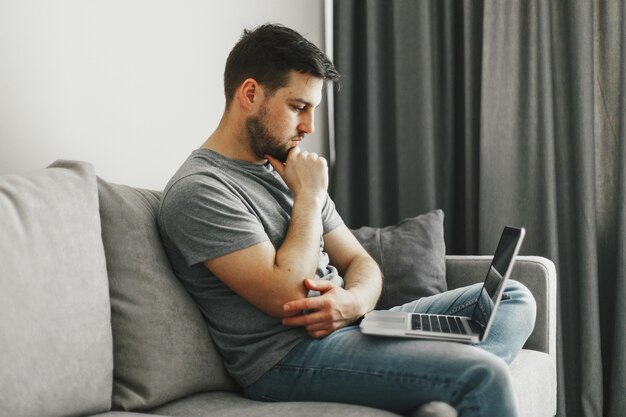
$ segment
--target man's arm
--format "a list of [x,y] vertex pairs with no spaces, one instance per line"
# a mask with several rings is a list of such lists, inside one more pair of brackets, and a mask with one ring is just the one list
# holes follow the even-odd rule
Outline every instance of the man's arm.
[[378,265],[363,248],[348,228],[343,225],[324,235],[325,250],[329,255],[331,263],[337,268],[344,278],[345,289],[335,286],[328,281],[320,280],[305,280],[305,287],[322,292],[320,297],[299,299],[288,302],[284,307],[286,312],[291,313],[306,310],[311,312],[283,319],[283,324],[290,326],[304,326],[310,335],[317,338],[325,336],[340,328],[345,327],[375,307],[382,288],[382,277]]
[[276,250],[270,242],[265,242],[204,262],[205,266],[234,291],[267,314],[280,318],[293,314],[284,310],[283,305],[289,301],[305,297],[308,291],[302,282],[305,278],[314,277],[318,263],[320,238],[322,231],[321,212],[328,182],[326,161],[314,154],[302,153],[297,147],[289,153],[286,166],[269,157],[273,167],[278,171],[294,194],[294,202],[291,215],[291,222],[282,245]]

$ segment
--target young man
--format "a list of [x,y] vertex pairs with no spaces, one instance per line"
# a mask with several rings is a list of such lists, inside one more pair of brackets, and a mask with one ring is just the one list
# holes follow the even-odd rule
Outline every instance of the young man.
[[[174,270],[201,309],[230,374],[243,386],[245,395],[252,399],[288,401],[333,401],[366,405],[404,413],[430,401],[443,401],[453,405],[461,416],[516,416],[515,405],[507,364],[516,356],[534,326],[534,299],[524,287],[513,281],[507,290],[489,339],[477,347],[463,344],[363,336],[354,322],[374,307],[381,291],[381,271],[344,224],[327,192],[328,172],[325,158],[299,149],[299,144],[313,129],[315,109],[321,101],[325,83],[335,81],[339,77],[331,62],[318,48],[293,30],[277,25],[265,25],[245,33],[228,56],[224,77],[226,108],[219,125],[199,150],[195,150],[171,179],[164,192],[159,215],[159,225],[163,241]],[[467,314],[467,303],[479,291],[470,287],[426,298],[395,308],[410,311]],[[506,328],[516,323],[514,335]]]

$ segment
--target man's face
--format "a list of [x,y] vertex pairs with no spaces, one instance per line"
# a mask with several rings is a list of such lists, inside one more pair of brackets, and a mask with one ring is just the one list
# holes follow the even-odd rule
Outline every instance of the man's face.
[[293,72],[290,77],[287,85],[279,89],[270,97],[265,97],[257,113],[246,120],[246,127],[249,143],[253,151],[259,159],[265,159],[264,155],[268,154],[285,163],[289,151],[303,140],[305,135],[314,132],[314,111],[321,101],[323,83],[321,79],[309,75]]

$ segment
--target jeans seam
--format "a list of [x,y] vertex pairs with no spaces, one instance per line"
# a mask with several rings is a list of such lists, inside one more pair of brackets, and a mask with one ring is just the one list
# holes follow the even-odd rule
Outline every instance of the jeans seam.
[[453,309],[450,310],[445,314],[452,315],[474,304],[478,301],[478,297],[468,300],[462,304],[457,306]]
[[[277,365],[272,369],[279,372],[283,371],[303,374],[307,372],[339,372],[367,376],[386,378],[398,381],[409,381],[421,384],[437,384],[452,388],[450,402],[460,403],[462,397],[466,405],[464,411],[476,416],[481,416],[481,408],[479,404],[476,400],[476,396],[470,393],[460,394],[464,386],[462,383],[444,378],[438,377],[433,378],[411,374],[387,372],[366,371],[342,368],[329,368],[305,367],[286,365]],[[282,401],[267,395],[263,393],[262,398],[271,401]]]
[[454,381],[439,377],[434,378],[430,377],[419,376],[414,374],[360,370],[344,368],[329,367],[327,368],[294,366],[290,365],[278,364],[272,369],[276,371],[284,371],[297,373],[316,372],[324,373],[325,372],[339,372],[349,374],[387,378],[398,380],[408,380],[423,383],[423,382],[444,384],[445,385],[454,387],[454,389],[459,389],[463,385]]

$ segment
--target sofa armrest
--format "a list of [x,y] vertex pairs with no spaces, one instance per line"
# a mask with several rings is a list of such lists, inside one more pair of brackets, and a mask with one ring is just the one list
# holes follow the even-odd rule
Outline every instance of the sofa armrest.
[[[532,292],[537,304],[537,315],[535,327],[524,348],[548,353],[556,363],[556,270],[553,262],[543,257],[529,256],[519,256],[512,272],[511,279],[521,282]],[[452,289],[484,281],[485,275],[493,256],[467,256],[447,255],[446,260],[446,277],[448,288]]]

